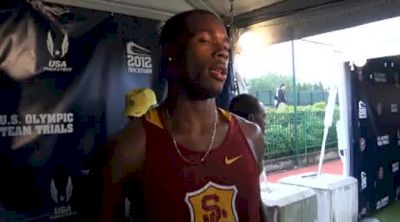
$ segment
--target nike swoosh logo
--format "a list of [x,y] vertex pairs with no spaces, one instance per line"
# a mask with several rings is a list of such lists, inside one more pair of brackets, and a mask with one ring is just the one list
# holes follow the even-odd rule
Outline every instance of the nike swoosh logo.
[[242,157],[242,155],[237,156],[232,158],[227,158],[229,157],[225,156],[225,163],[226,165],[230,165]]

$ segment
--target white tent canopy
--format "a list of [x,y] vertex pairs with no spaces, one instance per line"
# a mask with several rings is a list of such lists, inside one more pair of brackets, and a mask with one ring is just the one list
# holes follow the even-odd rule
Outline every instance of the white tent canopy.
[[[400,0],[286,0],[233,0],[235,23],[236,28],[259,28],[269,36],[268,40],[269,44],[291,40],[335,30],[393,17],[400,15]],[[79,7],[88,8],[118,13],[153,19],[164,20],[177,13],[195,8],[211,10],[225,18],[229,18],[230,6],[231,0],[83,0],[79,1],[73,0],[45,0],[50,2]]]

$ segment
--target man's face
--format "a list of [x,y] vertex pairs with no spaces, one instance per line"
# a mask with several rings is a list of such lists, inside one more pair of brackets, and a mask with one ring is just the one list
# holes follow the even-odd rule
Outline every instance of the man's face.
[[359,143],[360,150],[363,152],[364,150],[365,152],[366,144],[366,140],[362,137],[361,136]]
[[190,98],[195,99],[202,100],[215,97],[221,93],[227,76],[227,67],[229,56],[229,40],[224,25],[215,17],[211,15],[192,15],[187,18],[187,33],[185,41],[187,44],[185,57],[181,69],[181,85],[186,91]]
[[250,115],[252,115],[250,122],[251,121],[257,124],[261,129],[263,133],[265,133],[266,127],[266,115],[263,104],[260,101],[258,111],[255,113]]

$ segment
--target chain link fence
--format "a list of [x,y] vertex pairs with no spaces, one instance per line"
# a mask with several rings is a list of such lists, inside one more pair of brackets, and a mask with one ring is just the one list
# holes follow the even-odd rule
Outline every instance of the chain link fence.
[[[324,126],[324,119],[325,111],[314,111],[308,110],[295,112],[267,112],[267,130],[264,138],[267,145],[266,159],[271,159],[292,156],[296,156],[320,150],[322,142]],[[326,148],[337,147],[337,138],[336,127],[331,127],[328,136],[326,144]],[[338,112],[335,112],[334,125],[335,126],[338,116]]]

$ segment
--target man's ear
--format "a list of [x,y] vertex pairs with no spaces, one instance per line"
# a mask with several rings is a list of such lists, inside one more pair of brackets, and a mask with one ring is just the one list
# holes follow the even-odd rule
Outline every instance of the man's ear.
[[162,51],[162,57],[164,58],[166,58],[170,61],[168,62],[176,62],[177,52],[177,46],[174,44],[170,44],[163,46]]
[[179,41],[167,44],[165,46],[164,45],[162,50],[163,52],[163,56],[166,56],[172,59],[172,62],[177,63],[179,63],[178,64],[182,62],[181,60],[185,58],[185,52],[186,50],[184,46],[187,44],[184,40],[179,40]]
[[179,64],[179,62],[177,60],[177,48],[175,44],[168,44],[164,46],[163,45],[161,52],[162,65],[165,70],[163,71],[168,79],[174,79],[178,73],[177,68],[178,70]]
[[251,122],[254,122],[255,121],[255,117],[254,114],[250,113],[248,116],[248,120]]

